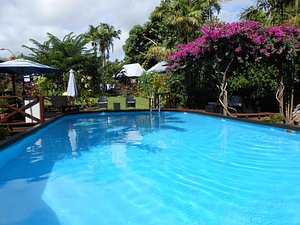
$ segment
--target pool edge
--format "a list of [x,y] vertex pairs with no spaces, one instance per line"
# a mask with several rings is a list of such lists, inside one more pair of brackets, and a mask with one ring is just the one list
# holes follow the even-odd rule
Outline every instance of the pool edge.
[[238,121],[255,124],[268,126],[270,127],[274,127],[281,128],[287,130],[300,131],[300,126],[283,124],[273,123],[260,120],[252,120],[244,118],[239,118],[235,117],[225,116],[221,114],[213,113],[208,113],[200,111],[193,109],[168,109],[166,110],[161,110],[164,111],[168,111],[187,112],[194,113],[203,115],[221,118],[233,120]]
[[19,133],[5,140],[0,141],[0,152],[7,147],[13,144],[31,134],[52,123],[56,121],[56,120],[68,115],[72,115],[86,113],[96,113],[107,112],[111,113],[118,112],[135,112],[148,111],[150,110],[142,109],[134,109],[132,110],[100,110],[94,111],[96,110],[91,111],[87,111],[69,112],[65,113],[52,118],[44,122],[45,123],[38,124],[30,128],[24,132]]
[[[7,147],[15,143],[20,140],[44,127],[65,116],[70,115],[87,113],[97,113],[106,112],[110,113],[125,112],[146,112],[150,110],[141,109],[137,109],[139,110],[111,110],[91,111],[69,112],[50,119],[41,124],[38,124],[32,127],[25,132],[20,133],[13,136],[8,139],[1,141],[0,142],[0,152]],[[193,109],[162,109],[163,112],[188,112],[198,114],[215,117],[233,120],[243,122],[255,124],[262,125],[270,127],[275,127],[279,128],[284,129],[287,131],[296,131],[300,132],[300,127],[291,125],[281,124],[272,123],[258,120],[251,120],[243,118],[239,118],[226,116],[219,114],[213,114],[200,111]]]

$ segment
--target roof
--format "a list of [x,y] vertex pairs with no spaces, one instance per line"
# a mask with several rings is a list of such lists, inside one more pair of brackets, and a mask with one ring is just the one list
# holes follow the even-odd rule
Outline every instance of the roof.
[[123,66],[121,70],[116,76],[117,77],[124,76],[122,75],[129,77],[138,77],[142,75],[142,74],[146,72],[144,68],[138,63],[134,63],[132,64],[127,64]]
[[149,72],[165,72],[168,67],[168,62],[164,61],[162,61],[158,63],[152,67],[148,70],[146,71]]

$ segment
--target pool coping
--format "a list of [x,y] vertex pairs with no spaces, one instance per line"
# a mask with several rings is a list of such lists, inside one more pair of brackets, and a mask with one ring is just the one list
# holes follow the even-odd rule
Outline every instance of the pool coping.
[[[111,113],[128,112],[149,112],[149,110],[141,109],[137,109],[133,110],[110,110],[88,111],[70,112],[63,114],[57,116],[48,120],[41,124],[38,124],[30,128],[26,131],[15,135],[6,140],[0,141],[0,152],[7,147],[35,132],[61,118],[65,116],[70,115],[87,113],[96,113],[107,112]],[[257,120],[252,120],[244,118],[230,117],[215,113],[207,113],[202,111],[191,109],[162,109],[163,112],[171,111],[176,112],[188,112],[215,117],[233,120],[238,121],[255,124],[284,129],[288,132],[293,132],[297,131],[300,132],[300,126],[288,125],[284,124],[280,124],[268,122]]]
[[281,128],[283,129],[296,131],[300,131],[300,126],[295,125],[281,124],[263,121],[264,120],[251,120],[251,119],[235,117],[225,116],[221,114],[215,113],[210,113],[193,109],[169,109],[163,111],[171,111],[186,112],[190,112],[204,115],[216,117],[233,120],[249,123],[261,125],[265,125],[265,126]]

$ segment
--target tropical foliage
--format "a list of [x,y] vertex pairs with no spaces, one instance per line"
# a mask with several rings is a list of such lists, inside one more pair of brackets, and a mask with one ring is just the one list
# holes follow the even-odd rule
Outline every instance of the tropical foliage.
[[[119,38],[120,31],[109,25],[101,23],[100,25],[96,27],[90,26],[89,32],[80,35],[68,34],[60,40],[59,38],[49,33],[48,34],[48,40],[42,43],[39,42],[33,39],[29,39],[33,46],[22,46],[33,52],[25,58],[58,68],[61,72],[61,74],[49,75],[37,78],[35,88],[32,94],[55,95],[60,95],[65,91],[70,69],[74,69],[77,82],[80,90],[79,94],[79,98],[86,98],[95,95],[99,92],[101,83],[103,87],[108,82],[112,80],[112,75],[119,70],[119,62],[108,62],[110,53],[113,49],[113,38]],[[90,41],[92,44],[92,49],[87,49],[87,45]]]
[[111,62],[109,58],[114,46],[114,40],[120,38],[121,31],[108,24],[102,23],[96,26],[90,25],[87,32],[78,36],[71,33],[60,39],[48,33],[48,40],[43,43],[31,39],[32,47],[24,46],[33,52],[27,58],[56,67],[62,71],[61,75],[41,77],[37,82],[35,92],[46,94],[60,94],[66,90],[66,84],[69,70],[74,68],[76,77],[79,81],[80,97],[95,96],[100,92],[105,91],[106,84],[114,82],[113,76],[121,67],[125,63],[139,63],[145,68],[149,68],[160,61],[169,60],[172,64],[169,73],[164,75],[157,73],[144,75],[140,78],[139,87],[140,93],[145,96],[151,96],[153,92],[172,91],[172,98],[180,105],[194,108],[199,107],[203,108],[207,102],[218,99],[224,109],[224,114],[230,115],[233,109],[229,107],[229,96],[238,93],[249,99],[256,98],[264,99],[269,98],[267,102],[274,105],[278,101],[279,111],[285,118],[287,122],[291,121],[291,112],[293,108],[293,103],[298,103],[300,94],[296,87],[300,88],[299,77],[299,28],[299,0],[257,0],[255,5],[243,11],[241,15],[242,22],[229,24],[223,23],[213,16],[220,12],[219,0],[162,0],[159,6],[150,14],[149,21],[142,25],[135,26],[130,30],[129,37],[123,47],[125,54],[124,61]]
[[173,51],[178,43],[185,43],[192,40],[199,35],[198,27],[207,21],[207,19],[211,19],[214,11],[218,12],[220,8],[218,1],[210,0],[164,0],[151,14],[148,22],[141,26],[137,26],[133,27],[124,46],[125,56],[125,61],[128,63],[138,62],[146,68],[149,68],[158,62],[167,59],[169,54]]
[[90,57],[84,53],[88,53],[85,48],[85,46],[87,43],[85,39],[81,36],[77,36],[72,33],[68,34],[60,40],[59,38],[49,33],[48,34],[48,40],[42,43],[39,42],[33,39],[30,40],[34,47],[30,47],[25,45],[22,46],[32,51],[32,53],[25,58],[58,68],[62,74],[48,75],[44,78],[39,78],[37,87],[35,92],[41,92],[45,95],[56,94],[62,94],[66,90],[66,86],[68,75],[69,70],[72,69],[76,71],[82,71],[86,69],[85,65],[90,62],[89,59]]
[[299,6],[300,0],[257,0],[256,6],[251,6],[245,9],[241,14],[241,19],[248,20],[253,20],[257,21],[266,25],[279,25],[287,22],[293,25],[298,26],[300,25],[299,14]]
[[200,29],[202,35],[194,41],[184,45],[178,45],[178,50],[169,59],[173,62],[172,68],[177,69],[184,68],[183,73],[190,81],[190,89],[193,81],[201,69],[215,71],[212,75],[219,81],[218,86],[220,90],[219,101],[223,107],[225,115],[230,115],[228,107],[228,97],[227,92],[228,78],[233,75],[242,68],[247,66],[247,62],[256,63],[260,62],[270,66],[274,66],[277,70],[275,77],[278,82],[278,88],[276,97],[280,105],[280,111],[285,117],[287,122],[291,122],[291,110],[293,107],[293,96],[294,84],[299,80],[299,72],[297,66],[299,64],[300,36],[300,29],[287,25],[269,27],[265,27],[256,22],[251,21],[247,22],[237,22],[229,24],[223,23],[212,23],[208,25],[204,25]]
[[139,88],[144,97],[150,97],[154,95],[155,93],[164,92],[168,92],[169,90],[167,84],[166,75],[165,75],[161,73],[151,72],[153,73],[145,73],[140,77],[139,82]]
[[[102,66],[98,67],[102,67],[101,80],[101,91],[104,91],[106,83],[105,74],[106,72],[108,75],[109,71],[107,66],[107,62],[109,59],[110,55],[110,51],[113,51],[113,41],[115,38],[119,39],[120,37],[121,31],[116,29],[112,26],[108,24],[102,23],[101,23],[96,27],[95,27],[91,25],[89,27],[89,31],[87,32],[83,35],[88,42],[91,42],[94,51],[95,57],[99,57],[100,62],[102,62]],[[98,51],[99,55],[96,55]]]

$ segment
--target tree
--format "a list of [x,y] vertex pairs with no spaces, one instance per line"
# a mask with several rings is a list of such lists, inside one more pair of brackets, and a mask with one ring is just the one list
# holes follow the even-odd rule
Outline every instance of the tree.
[[166,78],[164,74],[155,72],[151,72],[153,73],[145,73],[139,78],[139,82],[138,85],[140,90],[143,94],[146,97],[150,97],[159,92],[167,92],[168,90],[166,82]]
[[299,72],[300,54],[300,29],[286,24],[284,25],[265,28],[268,35],[268,38],[264,46],[261,47],[259,51],[264,55],[260,57],[265,57],[266,63],[274,65],[277,69],[276,77],[278,84],[278,89],[276,93],[276,99],[278,100],[279,104],[280,113],[284,116],[287,123],[292,123],[292,114],[294,99],[294,86],[297,81],[299,81],[300,76]]
[[299,15],[299,0],[257,0],[256,6],[251,6],[245,9],[241,14],[241,19],[248,20],[254,20],[262,23],[266,25],[279,25],[288,22],[296,26],[300,26]]
[[125,55],[125,60],[127,63],[131,60],[138,62],[147,68],[151,67],[158,62],[163,60],[167,60],[168,55],[173,51],[178,43],[185,43],[193,39],[199,35],[198,27],[212,17],[213,11],[220,11],[219,1],[213,0],[203,0],[199,1],[193,0],[164,0],[151,14],[148,22],[141,26],[134,27],[131,31],[128,39],[124,47]]
[[156,16],[164,19],[164,22],[174,29],[181,39],[180,41],[183,43],[187,43],[196,36],[193,35],[197,34],[198,27],[207,19],[211,17],[213,8],[219,11],[220,7],[216,1],[208,0],[210,1],[204,0],[174,0],[170,1],[163,1],[160,7],[157,9]]
[[[220,95],[219,96],[219,101],[223,107],[223,115],[230,115],[228,108],[227,92],[228,78],[233,75],[235,70],[249,62],[258,63],[260,62],[273,65],[278,68],[278,73],[276,77],[278,80],[278,90],[276,96],[280,104],[280,111],[285,117],[288,123],[291,119],[291,111],[293,103],[293,86],[296,80],[299,79],[299,71],[297,70],[299,62],[299,52],[300,46],[299,42],[300,36],[300,30],[294,27],[287,25],[267,28],[260,25],[259,23],[251,21],[237,22],[231,24],[219,23],[212,23],[206,26],[201,27],[202,35],[194,41],[187,44],[178,46],[179,50],[169,57],[173,63],[172,68],[189,68],[188,72],[184,75],[189,77],[191,73],[190,69],[192,64],[204,65],[201,67],[211,67],[214,69],[216,78],[219,82]],[[200,67],[195,67],[197,71]]]
[[[71,32],[63,37],[61,40],[57,37],[47,32],[48,40],[42,43],[30,38],[30,41],[34,47],[23,45],[23,47],[29,49],[32,53],[27,56],[28,59],[35,61],[58,68],[62,73],[63,76],[52,75],[48,75],[46,79],[42,79],[44,82],[46,87],[50,84],[53,86],[53,84],[59,88],[58,92],[63,92],[65,89],[66,79],[70,69],[79,70],[84,70],[87,62],[88,62],[88,53],[86,50],[85,46],[87,42],[85,40],[81,35],[75,35]],[[46,88],[45,88],[40,91],[47,92]],[[54,88],[48,87],[49,91]],[[52,92],[47,94],[53,94]]]
[[84,34],[84,36],[89,43],[90,41],[95,52],[98,48],[99,55],[99,59],[102,63],[102,67],[101,86],[102,86],[101,90],[103,91],[103,87],[105,86],[104,76],[105,72],[106,61],[109,60],[110,55],[110,51],[113,51],[113,41],[115,38],[119,39],[120,37],[121,31],[116,29],[112,26],[104,23],[100,23],[97,27],[95,27],[91,25],[89,27],[89,31]]
[[[234,67],[238,65],[238,60],[242,58],[247,58],[251,57],[250,53],[254,47],[252,45],[252,41],[248,35],[251,31],[256,35],[255,31],[261,28],[257,23],[252,23],[247,22],[243,23],[234,23],[230,24],[220,23],[213,23],[201,27],[202,36],[194,41],[189,43],[186,45],[179,45],[179,50],[169,58],[174,61],[173,67],[183,66],[189,62],[189,69],[191,64],[202,64],[206,67],[211,67],[215,74],[212,74],[219,82],[218,86],[220,90],[219,101],[223,107],[223,115],[231,115],[228,108],[228,99],[227,92],[228,78],[234,70]],[[188,74],[193,74],[190,70]]]
[[146,58],[148,49],[147,44],[150,41],[145,38],[145,32],[144,27],[140,26],[141,25],[136,25],[130,30],[128,39],[126,41],[124,46],[123,47],[125,53],[125,57],[124,61],[127,63],[139,63],[142,65],[145,60],[146,62]]

